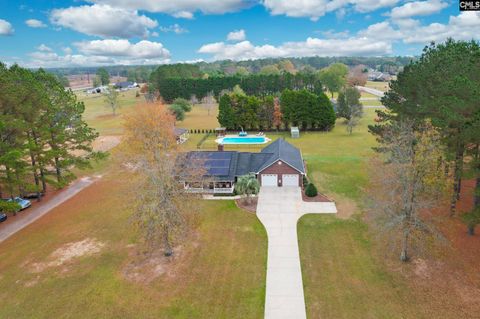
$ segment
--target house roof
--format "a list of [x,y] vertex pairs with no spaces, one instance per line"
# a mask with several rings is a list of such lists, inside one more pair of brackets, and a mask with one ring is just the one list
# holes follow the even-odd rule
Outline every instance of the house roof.
[[237,152],[231,151],[222,152],[214,151],[192,151],[185,154],[181,163],[185,169],[183,173],[188,176],[185,166],[190,166],[190,168],[201,167],[205,170],[204,177],[212,177],[216,180],[225,181],[233,181],[236,175],[237,161]]
[[188,130],[184,128],[180,128],[176,127],[175,126],[174,131],[175,136],[180,136],[185,133],[189,131]]
[[[258,153],[229,151],[192,151],[184,154],[183,160],[180,165],[192,167],[196,165],[205,169],[204,177],[212,177],[216,180],[225,181],[233,181],[236,176],[240,176],[252,173],[258,173],[270,166],[277,161],[280,160],[284,162],[301,173],[305,173],[301,151],[283,139],[278,139]],[[184,175],[188,175],[185,168]],[[185,178],[188,176],[181,176]]]
[[133,86],[134,84],[135,83],[128,81],[124,81],[126,82],[119,82],[115,83],[115,85],[113,86],[123,88],[128,88],[129,86]]
[[273,154],[267,153],[257,153],[241,152],[243,153],[238,153],[237,157],[237,161],[236,176],[245,175],[251,173],[256,173],[259,169]]
[[305,173],[305,170],[302,156],[300,150],[284,140],[283,138],[280,138],[275,141],[263,149],[262,149],[261,153],[270,153],[271,155],[268,160],[263,163],[260,167],[257,172],[260,172],[270,166],[275,162],[280,160],[291,166],[295,169],[302,173]]

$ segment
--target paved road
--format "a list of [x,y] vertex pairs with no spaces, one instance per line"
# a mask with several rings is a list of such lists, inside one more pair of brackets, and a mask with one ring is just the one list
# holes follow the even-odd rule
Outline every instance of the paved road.
[[336,213],[335,203],[307,203],[302,201],[300,187],[262,187],[259,194],[257,209],[257,216],[266,228],[268,236],[268,251],[266,293],[265,319],[279,319],[283,318],[294,319],[306,319],[306,312],[297,235],[297,220],[306,213]]
[[86,177],[78,180],[66,189],[49,200],[37,206],[21,212],[14,217],[15,221],[7,224],[1,225],[0,223],[0,243],[2,242],[17,232],[26,227],[48,213],[53,209],[71,198],[84,189],[92,184],[96,180],[92,178]]
[[379,97],[383,97],[384,96],[384,92],[376,89],[360,86],[356,86],[356,87],[358,90],[366,92],[374,95]]

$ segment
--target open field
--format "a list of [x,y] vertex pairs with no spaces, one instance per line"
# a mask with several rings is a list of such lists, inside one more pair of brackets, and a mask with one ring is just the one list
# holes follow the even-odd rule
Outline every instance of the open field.
[[177,257],[170,263],[164,261],[164,257],[157,257],[152,264],[136,268],[131,265],[138,250],[135,245],[137,240],[128,217],[130,213],[125,206],[124,198],[128,198],[128,179],[124,178],[124,172],[115,172],[111,167],[102,179],[21,232],[0,244],[0,296],[5,301],[0,308],[0,318],[198,318],[261,318],[263,314],[265,285],[266,247],[267,243],[264,229],[255,216],[239,209],[230,201],[204,202],[196,232],[184,246],[178,248]]
[[369,100],[365,101],[361,101],[362,106],[363,105],[374,106],[381,106],[382,104],[380,100]]
[[85,105],[85,112],[84,117],[88,124],[95,129],[102,135],[121,135],[123,130],[122,127],[123,119],[122,115],[130,111],[136,103],[143,102],[144,100],[143,96],[135,97],[136,91],[138,90],[128,90],[130,91],[120,92],[118,100],[120,102],[115,117],[112,113],[111,108],[107,107],[104,96],[101,94],[86,94],[82,92],[77,94],[80,101],[83,101]]
[[213,129],[219,126],[217,118],[218,110],[218,104],[207,105],[205,104],[195,104],[193,107],[191,112],[186,113],[186,117],[184,121],[177,122],[177,126],[187,128],[192,130],[195,129]]
[[[132,269],[138,241],[129,220],[125,200],[129,198],[128,179],[116,163],[110,160],[96,165],[89,171],[105,175],[101,180],[43,218],[0,245],[0,297],[7,302],[0,309],[0,318],[48,318],[65,316],[71,318],[262,318],[264,309],[265,277],[267,242],[265,231],[255,215],[240,210],[230,201],[204,201],[195,234],[179,249],[178,256],[170,263],[159,257],[154,264]],[[448,278],[438,265],[411,264],[402,266],[397,262],[390,264],[379,253],[372,235],[363,219],[363,189],[368,183],[367,161],[374,153],[375,138],[368,133],[367,125],[374,123],[375,109],[366,109],[359,126],[349,136],[341,119],[332,132],[301,132],[300,139],[290,139],[289,132],[265,133],[271,139],[283,137],[301,149],[308,168],[308,175],[321,191],[336,201],[339,211],[338,217],[311,215],[304,216],[298,223],[299,244],[308,318],[438,318],[470,318],[480,310],[476,301],[480,298],[480,291],[475,284],[480,279],[475,267],[480,261],[471,256],[480,242],[466,239],[460,221],[453,229],[450,223],[444,227],[460,239],[454,246],[456,264]],[[104,135],[121,134],[121,115],[108,121],[109,110],[97,99],[87,101],[86,119]],[[178,126],[193,129],[211,129],[217,126],[215,109],[209,115],[204,106],[196,106]],[[133,91],[122,98],[120,113],[132,111],[136,100]],[[181,146],[185,150],[193,150],[205,134],[191,134],[189,140]],[[226,145],[225,150],[258,151],[266,145],[234,146]],[[212,134],[200,148],[215,150],[217,146]],[[470,283],[458,285],[458,279],[467,276]]]
[[386,271],[372,256],[372,244],[365,224],[357,220],[340,220],[334,217],[328,216],[306,215],[299,222],[298,226],[300,251],[306,301],[307,315],[312,318],[427,318],[422,313],[424,309],[419,309],[406,283],[402,282],[400,275]]
[[389,86],[388,82],[381,82],[371,81],[367,81],[367,84],[364,86],[368,87],[382,91],[384,91],[384,92],[388,90]]

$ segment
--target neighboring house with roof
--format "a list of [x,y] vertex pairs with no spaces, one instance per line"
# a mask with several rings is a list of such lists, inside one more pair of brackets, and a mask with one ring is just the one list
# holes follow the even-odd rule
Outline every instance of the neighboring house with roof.
[[181,144],[188,140],[189,136],[189,132],[188,129],[183,128],[179,128],[175,127],[174,130],[174,134],[176,138],[178,144]]
[[137,86],[139,85],[135,82],[127,81],[123,81],[125,82],[118,82],[114,84],[114,87],[117,89],[122,90],[126,90],[139,87]]
[[261,186],[279,187],[286,186],[302,186],[303,178],[305,174],[305,168],[303,159],[300,150],[283,139],[278,139],[257,153],[249,152],[225,151],[194,151],[185,153],[183,165],[192,165],[188,163],[198,163],[205,172],[202,181],[194,181],[188,176],[182,176],[178,177],[183,184],[186,190],[197,192],[214,193],[233,193],[234,189],[234,185],[240,175],[254,174],[257,178]]

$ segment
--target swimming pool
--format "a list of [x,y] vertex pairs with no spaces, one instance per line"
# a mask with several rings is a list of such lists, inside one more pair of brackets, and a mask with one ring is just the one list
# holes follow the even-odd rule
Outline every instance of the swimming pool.
[[271,140],[264,136],[262,136],[248,135],[243,137],[237,136],[232,136],[234,135],[230,136],[226,136],[221,138],[219,138],[215,141],[219,144],[225,144],[223,145],[230,144],[264,144]]

